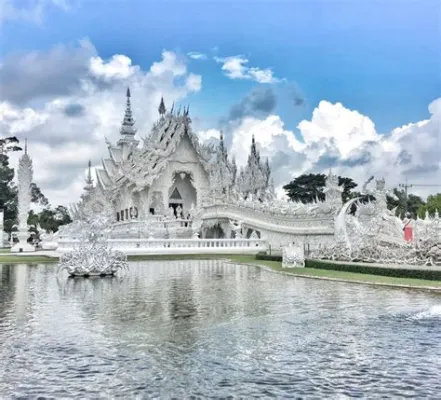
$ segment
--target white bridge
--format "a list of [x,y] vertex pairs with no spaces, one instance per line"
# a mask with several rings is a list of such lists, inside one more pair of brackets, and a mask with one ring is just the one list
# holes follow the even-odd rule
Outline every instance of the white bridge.
[[262,239],[265,239],[272,248],[278,249],[290,243],[300,241],[313,248],[320,243],[332,242],[334,238],[334,220],[333,215],[327,215],[318,213],[310,214],[296,214],[288,213],[284,214],[279,210],[275,210],[266,207],[258,208],[245,207],[240,205],[228,204],[215,204],[204,206],[200,217],[205,224],[210,221],[218,222],[225,232],[226,237],[231,236],[231,229],[229,226],[229,220],[240,221],[242,226],[242,232],[243,236],[249,238],[252,232],[256,232],[257,236]]

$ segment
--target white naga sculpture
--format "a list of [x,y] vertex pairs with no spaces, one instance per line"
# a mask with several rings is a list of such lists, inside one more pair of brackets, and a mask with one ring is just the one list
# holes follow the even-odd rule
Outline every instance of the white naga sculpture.
[[[407,220],[403,221],[394,215],[393,211],[387,209],[385,184],[384,179],[377,181],[375,190],[366,190],[366,186],[374,178],[372,177],[364,184],[365,193],[375,196],[375,201],[370,202],[366,205],[361,204],[358,199],[351,199],[342,207],[335,221],[335,243],[330,246],[321,246],[312,252],[311,258],[332,260],[370,262],[391,264],[430,265],[441,265],[441,225],[438,215],[431,219],[427,214],[424,220],[418,219],[412,223],[415,233],[413,241],[409,243],[404,241],[404,226],[410,222]],[[355,216],[348,214],[353,204],[357,204],[358,209]]]
[[72,276],[107,276],[116,274],[120,269],[127,268],[127,256],[123,253],[119,251],[113,251],[108,245],[108,238],[111,230],[112,222],[107,216],[99,215],[92,218],[87,218],[75,221],[75,225],[77,233],[78,245],[71,251],[62,255],[59,264],[59,271],[66,270]]
[[230,220],[229,224],[234,234],[234,238],[238,239],[242,238],[242,221],[232,221]]
[[45,232],[38,224],[37,229],[40,233],[41,247],[44,250],[55,250],[58,246],[58,237],[59,233],[50,231],[51,232]]
[[29,228],[27,221],[31,202],[31,186],[33,174],[32,161],[27,152],[27,142],[25,145],[25,153],[19,158],[18,177],[18,231],[16,235],[18,242],[11,248],[11,252],[31,252],[35,251],[35,247],[27,242],[28,238],[30,237]]
[[305,267],[305,259],[304,248],[303,243],[297,244],[292,244],[292,243],[287,246],[283,247],[282,252],[282,268],[286,268]]

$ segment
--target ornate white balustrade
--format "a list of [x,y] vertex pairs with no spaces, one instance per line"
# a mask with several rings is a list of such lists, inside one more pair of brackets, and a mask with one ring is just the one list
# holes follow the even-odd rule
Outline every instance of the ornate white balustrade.
[[[121,251],[128,255],[138,255],[151,254],[153,255],[164,254],[254,254],[261,251],[266,251],[268,248],[267,241],[259,239],[109,239],[108,244],[114,250]],[[73,251],[75,247],[79,244],[79,240],[71,239],[60,239],[57,252],[62,253]]]
[[230,204],[218,204],[212,205],[204,206],[204,211],[202,215],[202,219],[226,218],[240,220],[245,224],[256,229],[271,230],[271,231],[295,234],[302,234],[333,235],[334,231],[333,222],[333,215],[326,216],[326,215],[319,216],[282,214],[269,208],[256,209]]

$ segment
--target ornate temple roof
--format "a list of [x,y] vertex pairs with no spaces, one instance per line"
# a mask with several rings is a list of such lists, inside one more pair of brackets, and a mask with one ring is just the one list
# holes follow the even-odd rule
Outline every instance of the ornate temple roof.
[[[97,177],[99,185],[104,189],[110,191],[116,191],[124,184],[132,184],[134,190],[141,190],[150,185],[157,179],[168,163],[183,138],[187,136],[196,152],[203,167],[208,171],[208,162],[197,136],[192,132],[188,106],[182,111],[166,110],[162,97],[158,111],[160,115],[159,119],[154,125],[149,135],[145,139],[142,147],[136,147],[137,141],[119,141],[116,147],[107,141],[109,157],[102,160],[103,169],[97,169]],[[130,91],[128,90],[125,114],[120,131],[124,137],[133,137],[136,132],[130,106]],[[130,146],[128,152],[123,151],[123,145]]]

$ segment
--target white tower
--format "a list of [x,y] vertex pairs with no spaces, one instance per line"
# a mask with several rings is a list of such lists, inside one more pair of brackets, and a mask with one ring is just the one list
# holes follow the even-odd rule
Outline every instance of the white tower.
[[18,228],[17,237],[19,241],[11,248],[11,252],[30,252],[35,251],[35,247],[26,242],[30,235],[27,222],[31,200],[31,186],[33,174],[32,160],[27,153],[27,139],[25,142],[25,153],[20,157],[17,177],[18,175]]
[[4,246],[4,212],[1,208],[0,210],[0,248],[3,248]]

